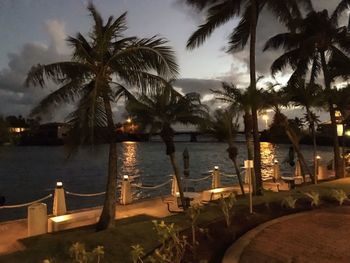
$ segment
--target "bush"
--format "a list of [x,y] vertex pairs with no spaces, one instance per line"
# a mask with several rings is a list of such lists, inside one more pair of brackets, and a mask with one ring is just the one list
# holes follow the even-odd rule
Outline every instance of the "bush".
[[295,198],[291,195],[286,197],[282,200],[281,205],[281,206],[286,208],[295,209],[296,201],[297,203],[297,198]]
[[233,207],[236,201],[236,198],[234,194],[232,193],[227,197],[229,198],[225,198],[221,197],[220,200],[220,207],[224,215],[226,225],[228,228],[231,224],[231,220],[233,209]]
[[310,199],[311,203],[311,206],[314,207],[318,207],[320,204],[320,197],[319,193],[314,191],[310,191],[310,192],[303,193]]
[[335,189],[331,190],[331,197],[338,201],[339,205],[341,206],[344,202],[345,200],[349,200],[349,199],[346,193],[341,189],[337,190],[339,189]]

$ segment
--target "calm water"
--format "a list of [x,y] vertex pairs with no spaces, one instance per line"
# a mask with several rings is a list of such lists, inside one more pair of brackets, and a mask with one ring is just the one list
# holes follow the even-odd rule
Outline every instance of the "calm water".
[[[52,192],[57,181],[62,181],[66,190],[81,193],[92,193],[104,191],[106,178],[108,150],[107,144],[91,148],[83,148],[74,156],[67,160],[63,147],[0,147],[0,195],[5,195],[7,204],[15,204],[28,202],[43,197]],[[141,183],[148,185],[154,185],[167,181],[172,171],[169,160],[165,153],[164,145],[160,142],[125,142],[118,145],[119,160],[119,174],[138,175]],[[187,147],[190,154],[190,178],[203,178],[203,174],[217,165],[224,171],[228,173],[235,173],[226,152],[227,144],[214,142],[201,142],[195,143],[177,142],[177,160],[179,167],[183,167],[182,156],[183,150]],[[288,164],[283,162],[287,156],[289,145],[274,145],[267,143],[262,143],[262,156],[263,172],[265,176],[271,175],[271,166],[275,157],[280,161],[282,173],[291,174],[294,169]],[[102,204],[102,197],[77,197],[67,196],[67,206],[69,210]],[[26,217],[26,207],[17,209],[0,209],[0,221]],[[137,193],[137,198],[146,198],[151,196],[170,193],[170,185],[158,190],[145,190]],[[331,147],[320,147],[319,151],[321,156],[327,160],[331,159]],[[245,143],[237,143],[239,150],[239,161],[241,165],[246,155]],[[197,190],[205,188],[210,186],[210,180],[189,184]],[[312,149],[308,146],[302,146],[307,159],[312,159]],[[223,184],[230,184],[235,179],[223,177],[222,180]],[[52,205],[52,200],[47,201],[49,211]]]

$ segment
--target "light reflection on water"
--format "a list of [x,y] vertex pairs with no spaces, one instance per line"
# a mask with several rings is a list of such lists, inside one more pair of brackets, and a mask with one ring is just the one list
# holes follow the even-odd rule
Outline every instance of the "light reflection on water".
[[262,142],[260,146],[261,146],[261,159],[262,173],[262,177],[269,177],[273,176],[273,172],[272,168],[273,162],[276,157],[276,146],[270,143],[264,142]]
[[[67,160],[64,151],[64,147],[0,147],[0,195],[6,196],[7,204],[19,204],[40,198],[52,192],[57,181],[62,181],[66,190],[81,193],[94,193],[104,191],[107,173],[108,145],[101,145],[93,148],[82,148],[75,156]],[[160,142],[125,142],[118,145],[118,159],[119,175],[140,176],[139,181],[146,185],[156,185],[167,181],[172,173],[171,163],[165,153],[165,145]],[[203,177],[202,173],[212,169],[217,164],[223,172],[234,173],[234,168],[226,153],[227,145],[223,143],[212,142],[202,143],[178,142],[176,146],[176,153],[177,161],[180,171],[183,171],[182,151],[187,147],[190,155],[190,178],[199,178]],[[295,168],[283,161],[287,156],[290,145],[274,145],[267,143],[261,143],[263,176],[268,176],[272,173],[271,168],[274,158],[278,159],[281,165],[281,173],[291,174]],[[94,206],[102,204],[103,197],[83,198],[67,196],[67,202],[68,210]],[[0,221],[17,218],[22,218],[26,216],[26,208],[9,210],[0,210]],[[147,190],[138,193],[140,198],[170,193],[170,185],[159,190]],[[238,162],[242,167],[246,154],[246,148],[244,143],[237,143],[238,151]],[[331,147],[319,147],[318,151],[324,160],[330,160],[332,153]],[[190,184],[197,190],[210,187],[210,180]],[[302,150],[305,154],[306,159],[311,160],[312,156],[312,148],[308,146],[302,146]],[[222,177],[223,185],[233,184],[237,179]],[[51,200],[48,204],[49,212],[52,206]]]

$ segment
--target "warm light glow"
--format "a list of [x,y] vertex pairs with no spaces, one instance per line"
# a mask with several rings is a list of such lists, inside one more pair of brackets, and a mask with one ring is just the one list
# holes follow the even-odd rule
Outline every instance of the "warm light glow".
[[320,159],[322,158],[318,155],[317,154],[316,159],[320,160],[318,159]]
[[265,115],[262,115],[262,119],[266,121],[267,119],[268,121],[269,117],[267,114],[263,114]]
[[71,215],[61,215],[63,216],[58,216],[50,218],[50,220],[51,220],[57,223],[67,221],[73,218],[72,217]]
[[211,189],[210,192],[215,193],[215,194],[223,192],[225,190],[222,188],[218,188],[214,189]]
[[62,188],[63,187],[63,183],[61,182],[57,182],[56,185],[57,188]]
[[123,175],[123,179],[126,180],[130,179],[129,178],[129,176],[127,175]]
[[261,159],[262,177],[264,178],[273,177],[273,164],[275,163],[276,157],[276,149],[274,145],[270,143],[266,142],[262,142],[260,143],[261,151]]
[[342,136],[343,134],[343,124],[337,124],[337,134],[338,136]]
[[346,136],[350,136],[350,130],[346,130],[345,133]]
[[126,121],[129,123],[133,122],[131,121],[133,120],[129,117]]
[[339,111],[335,111],[335,117],[342,117],[341,112]]
[[276,159],[274,159],[274,163],[277,164],[278,164],[278,160]]
[[214,169],[217,170],[219,169],[219,166],[214,166]]

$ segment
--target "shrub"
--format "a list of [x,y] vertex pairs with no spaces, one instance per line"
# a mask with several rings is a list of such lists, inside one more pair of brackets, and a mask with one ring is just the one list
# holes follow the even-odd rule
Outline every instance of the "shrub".
[[220,207],[224,215],[226,225],[228,228],[231,224],[231,220],[233,207],[236,201],[236,198],[234,194],[232,193],[227,197],[229,198],[225,198],[221,197],[220,200]]
[[192,236],[192,244],[194,248],[197,244],[196,237],[196,233],[197,221],[199,217],[201,210],[201,208],[199,204],[193,204],[186,212],[186,213],[189,218],[191,222]]
[[332,190],[331,191],[331,197],[332,197],[339,202],[339,205],[342,205],[343,204],[345,200],[349,200],[349,199],[346,193],[341,189],[337,190],[339,189],[334,189]]
[[282,206],[282,207],[294,209],[297,201],[297,199],[290,195],[286,197],[282,200],[281,204]]
[[142,257],[145,255],[143,247],[141,247],[138,243],[137,245],[131,246],[132,252],[131,250],[132,262],[135,263],[143,263]]
[[314,191],[310,191],[310,192],[303,193],[310,199],[311,203],[311,206],[314,207],[318,207],[320,204],[320,197],[319,193]]

